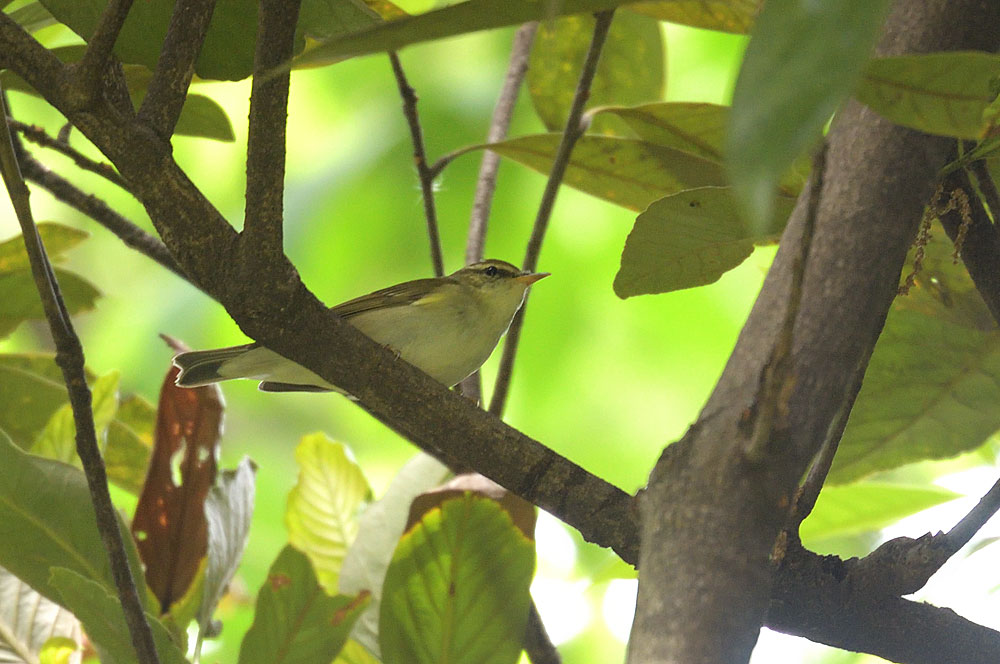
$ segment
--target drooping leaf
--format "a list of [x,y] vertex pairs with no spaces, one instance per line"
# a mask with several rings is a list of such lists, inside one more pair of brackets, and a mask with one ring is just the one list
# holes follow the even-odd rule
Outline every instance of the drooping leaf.
[[[64,608],[41,595],[11,573],[0,567],[0,662],[7,664],[18,664],[38,661],[43,647],[51,638],[61,636],[69,639],[74,646],[73,651],[79,650],[82,634],[78,620]],[[80,662],[80,653],[75,652],[71,661]]]
[[[76,428],[71,406],[67,403],[55,412],[49,420],[41,434],[29,450],[34,454],[61,461],[78,467],[82,467],[76,451]],[[118,388],[120,376],[119,372],[113,371],[97,379],[91,386],[92,400],[92,407],[95,429],[100,447],[104,447],[105,434],[108,427],[113,420],[118,407]]]
[[[655,200],[682,190],[706,186],[721,186],[725,184],[725,175],[720,165],[685,152],[633,139],[602,136],[583,136],[577,141],[564,180],[567,185],[616,204],[638,211],[642,210]],[[546,175],[550,170],[562,134],[551,133],[519,137],[487,146],[492,150]]]
[[983,113],[998,95],[997,82],[1000,78],[1000,56],[982,52],[941,52],[927,54],[880,58],[870,60],[855,91],[856,97],[881,115],[895,123],[932,134],[969,139],[979,138],[984,124]]
[[[31,455],[19,449],[0,432],[0,564],[49,599],[61,602],[60,596],[50,584],[50,568],[64,567],[114,592],[115,588],[103,543],[99,535],[85,477],[81,471],[64,463]],[[119,523],[134,578],[140,580],[140,597],[146,599],[138,554],[126,526]]]
[[533,0],[509,0],[499,3],[494,0],[468,0],[444,8],[379,24],[367,29],[350,33],[324,42],[300,56],[298,63],[327,62],[348,56],[385,51],[394,51],[410,44],[488,29],[520,24],[530,21],[580,13],[591,13],[612,8],[624,4],[624,0],[568,0],[555,4]]
[[739,214],[729,188],[706,187],[681,192],[656,201],[638,216],[622,252],[621,265],[614,282],[615,293],[623,298],[644,294],[667,292],[714,283],[727,271],[736,267],[751,254],[756,245],[776,242],[794,205],[794,199],[780,198],[780,206],[772,223],[760,234],[752,232]]
[[[69,608],[80,620],[90,640],[101,655],[101,663],[106,664],[126,664],[135,662],[136,658],[121,603],[116,595],[100,584],[70,569],[55,566],[51,574],[51,584],[60,593],[60,602]],[[152,630],[154,642],[161,664],[187,664],[187,660],[179,648],[171,639],[169,632],[157,618],[147,612],[146,619]]]
[[760,9],[763,0],[665,0],[661,1],[641,2],[627,6],[629,10],[663,20],[695,27],[739,34],[748,32]]
[[824,539],[849,536],[881,529],[904,517],[936,505],[958,498],[959,494],[934,486],[913,486],[873,482],[860,482],[842,486],[825,486],[819,495],[814,509],[802,523],[799,532],[804,544],[812,550],[814,543]]
[[855,85],[878,36],[889,5],[888,0],[850,0],[843,2],[813,2],[806,0],[767,0],[755,24],[734,93],[727,146],[732,184],[754,230],[759,233],[771,220],[777,186],[782,176],[797,158],[817,141],[824,126]]
[[348,454],[346,447],[318,433],[303,437],[296,449],[295,455],[299,468],[298,482],[289,494],[285,520],[289,533],[289,542],[310,558],[320,583],[328,591],[335,593],[343,560],[358,531],[358,519],[363,508],[371,498],[371,490],[361,468]]
[[286,546],[272,565],[267,578],[258,595],[253,625],[245,636],[240,649],[239,664],[274,664],[278,663],[313,664],[329,664],[342,648],[355,621],[367,605],[368,597],[365,592],[357,596],[329,595],[318,585],[315,574],[307,557],[291,546]]
[[386,574],[380,613],[380,644],[384,664],[428,664],[446,661],[456,664],[515,664],[520,654],[530,601],[529,586],[534,568],[534,546],[513,523],[508,515],[495,501],[470,494],[449,500],[424,515],[421,521],[401,538]]
[[204,506],[208,530],[207,563],[204,585],[204,594],[198,614],[199,630],[199,639],[201,639],[215,609],[238,568],[246,545],[254,507],[256,467],[248,457],[244,457],[236,469],[223,471],[216,485],[210,490]]
[[[0,338],[8,335],[23,321],[31,319],[44,319],[44,311],[32,277],[22,237],[18,235],[0,243]],[[69,313],[75,314],[91,310],[100,293],[92,284],[70,271],[57,267],[54,271]],[[85,233],[72,228],[49,222],[38,223],[38,231],[52,262],[57,265],[63,258],[65,253],[89,236]]]
[[[657,21],[631,13],[623,12],[615,16],[606,39],[590,91],[588,107],[611,103],[632,104],[657,100],[662,97],[665,83],[663,35]],[[593,33],[595,18],[587,13],[560,18],[540,24],[534,41],[527,75],[528,87],[536,112],[549,131],[560,131],[564,128],[575,93],[580,73]],[[598,126],[591,126],[593,133],[608,133]]]
[[950,242],[938,231],[925,248],[924,265],[908,295],[896,297],[877,344],[843,436],[828,479],[832,483],[848,482],[874,472],[925,459],[943,458],[976,448],[1000,428],[1000,333],[962,265],[952,262]]
[[371,606],[356,623],[351,635],[367,649],[378,655],[378,632],[379,603],[382,596],[382,584],[398,540],[403,534],[412,501],[419,495],[441,484],[450,474],[448,468],[426,453],[419,453],[408,461],[393,479],[384,496],[367,508],[360,518],[358,535],[346,554],[341,569],[339,581],[340,593],[355,594],[363,590],[371,593]]
[[[214,385],[188,389],[174,384],[179,370],[172,366],[167,373],[161,387],[154,445],[148,473],[131,525],[146,569],[146,580],[160,601],[161,613],[166,612],[174,601],[185,594],[206,551],[207,537],[204,507],[205,499],[216,477],[218,449],[224,407],[219,387]],[[174,480],[175,465],[179,466],[180,483]]]

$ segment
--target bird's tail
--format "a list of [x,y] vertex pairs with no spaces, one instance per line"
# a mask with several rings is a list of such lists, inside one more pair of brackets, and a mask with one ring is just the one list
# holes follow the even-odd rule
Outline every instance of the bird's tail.
[[173,358],[173,363],[181,370],[175,382],[180,387],[197,387],[229,379],[233,377],[220,375],[219,370],[223,363],[241,355],[255,346],[251,344],[231,347],[198,351],[181,352]]

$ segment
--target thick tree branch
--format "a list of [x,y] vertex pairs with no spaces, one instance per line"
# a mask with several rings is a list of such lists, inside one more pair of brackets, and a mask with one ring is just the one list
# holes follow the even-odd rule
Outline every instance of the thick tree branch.
[[[559,189],[566,171],[573,148],[585,129],[581,121],[603,47],[614,16],[614,9],[595,14],[596,22],[590,45],[581,72],[561,140],[554,157],[553,163],[537,214],[522,266],[524,270],[532,271],[536,270],[541,248]],[[527,295],[525,301],[515,316],[507,333],[492,397],[489,407],[489,412],[499,415],[503,412],[509,390],[513,367],[528,301]]]
[[111,502],[104,463],[99,450],[93,417],[91,393],[86,381],[83,350],[63,301],[57,280],[33,221],[29,200],[29,191],[21,175],[15,154],[11,131],[6,120],[8,113],[5,96],[0,88],[0,108],[3,120],[0,124],[0,171],[19,222],[34,281],[37,288],[56,348],[56,361],[62,372],[67,389],[76,429],[76,448],[84,469],[100,535],[108,556],[111,570],[134,648],[141,664],[158,664],[158,658],[150,628],[145,616],[125,550],[116,512]]
[[73,105],[81,108],[90,105],[99,95],[107,66],[112,56],[112,51],[134,0],[110,0],[104,10],[88,42],[87,48],[82,59],[72,67],[72,76],[75,85]]
[[195,62],[201,49],[217,0],[177,0],[171,18],[153,77],[138,113],[139,119],[149,125],[153,131],[165,141],[169,141],[180,115],[194,71]]
[[264,267],[288,269],[283,252],[283,193],[286,156],[285,150],[287,110],[290,76],[289,71],[271,72],[274,68],[290,59],[293,53],[295,31],[301,0],[260,0],[248,133],[247,173],[245,220],[242,241],[244,251],[243,258],[249,275]]
[[417,110],[418,97],[406,77],[399,58],[395,51],[388,54],[403,104],[403,111],[410,131],[413,148],[414,163],[416,167],[422,195],[433,270],[435,276],[444,276],[444,265],[434,197],[433,183],[435,176],[428,168],[422,130]]
[[[791,355],[795,389],[790,396],[784,425],[774,431],[762,462],[748,465],[739,450],[745,435],[741,423],[756,394],[763,366],[771,352],[787,309],[791,274],[803,230],[809,190],[804,191],[783,235],[778,254],[724,372],[698,420],[683,439],[666,449],[653,472],[641,505],[643,523],[639,598],[629,648],[631,662],[741,662],[748,658],[765,617],[771,580],[770,552],[786,520],[795,489],[806,468],[852,405],[853,389],[867,364],[897,288],[899,274],[925,204],[951,152],[951,142],[897,127],[856,103],[847,103],[828,135],[829,149],[823,196],[817,218]],[[952,49],[995,50],[1000,41],[997,31],[998,7],[971,0],[897,2],[880,49],[882,55]]]

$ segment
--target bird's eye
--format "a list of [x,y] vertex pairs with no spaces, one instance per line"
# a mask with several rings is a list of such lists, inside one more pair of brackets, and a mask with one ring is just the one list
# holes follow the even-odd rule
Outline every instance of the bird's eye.
[[498,275],[499,271],[497,267],[491,265],[487,267],[483,271],[486,276],[490,277],[494,277]]

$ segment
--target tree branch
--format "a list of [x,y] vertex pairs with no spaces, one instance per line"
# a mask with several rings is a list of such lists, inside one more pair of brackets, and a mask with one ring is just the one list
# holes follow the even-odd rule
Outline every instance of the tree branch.
[[69,158],[81,169],[100,175],[112,183],[127,191],[129,187],[111,165],[92,160],[70,146],[67,142],[50,137],[42,127],[26,124],[9,117],[7,119],[9,126],[21,134],[28,140],[42,147],[52,149]]
[[431,173],[427,163],[422,130],[417,110],[417,95],[405,76],[398,55],[393,51],[388,53],[392,68],[403,103],[403,111],[409,127],[413,148],[414,160],[422,193],[432,264],[435,276],[444,276],[444,268],[441,243],[434,199],[433,181],[436,175]]
[[139,119],[147,124],[163,141],[169,141],[180,115],[194,71],[194,67],[214,11],[216,0],[178,0],[175,5],[152,79],[138,113]]
[[74,105],[81,108],[86,106],[99,96],[106,67],[112,56],[112,51],[134,0],[110,0],[104,10],[88,42],[87,48],[82,59],[72,67],[72,78],[75,79]]
[[56,347],[56,361],[63,374],[76,427],[76,446],[86,477],[101,538],[108,555],[111,570],[134,648],[141,664],[157,664],[159,660],[127,558],[117,517],[109,495],[105,467],[99,451],[93,417],[91,393],[86,381],[83,350],[64,304],[58,283],[34,223],[29,202],[29,191],[21,176],[14,150],[11,132],[6,120],[9,114],[4,93],[0,88],[0,106],[4,121],[0,123],[0,170],[20,225],[33,276]]
[[[614,14],[614,9],[595,14],[596,22],[591,42],[581,72],[577,87],[560,143],[557,149],[526,251],[522,268],[531,272],[536,269],[541,247],[559,189],[566,171],[573,148],[585,129],[581,121],[600,57]],[[512,372],[528,300],[527,294],[524,303],[515,316],[507,333],[489,411],[499,416],[503,412],[509,390]]]

